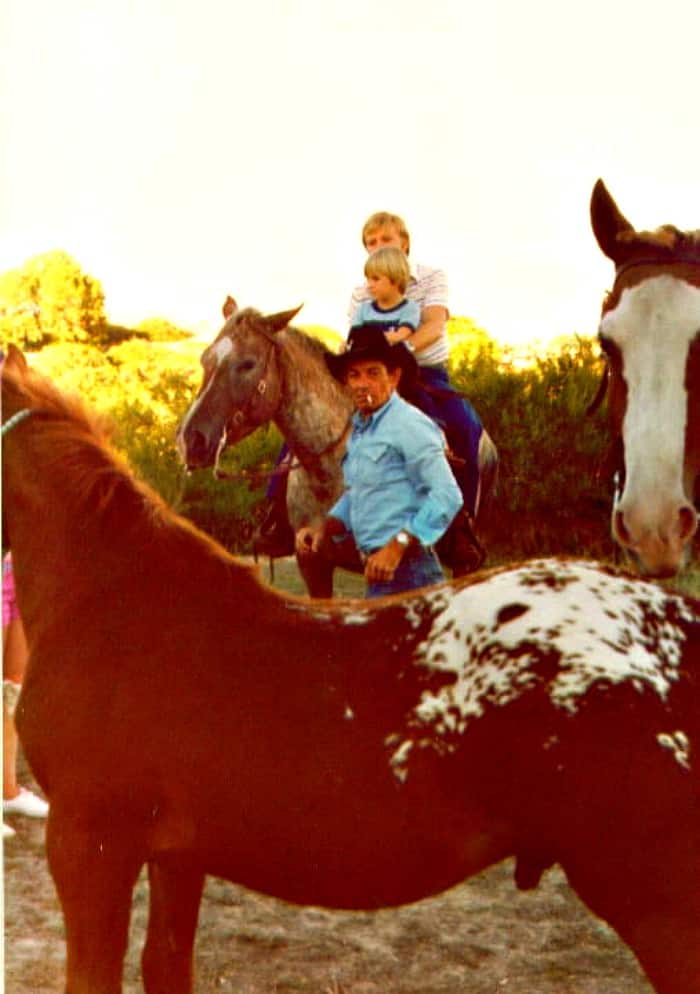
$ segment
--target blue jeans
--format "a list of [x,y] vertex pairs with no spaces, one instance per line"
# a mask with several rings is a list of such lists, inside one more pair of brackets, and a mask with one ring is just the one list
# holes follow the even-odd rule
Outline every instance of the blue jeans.
[[446,578],[435,553],[431,550],[422,547],[410,550],[404,556],[396,570],[392,580],[371,582],[367,584],[365,598],[374,598],[396,593],[404,592],[424,586],[441,582]]
[[[415,398],[409,398],[445,430],[450,447],[456,456],[463,460],[463,465],[452,469],[464,498],[465,510],[474,515],[480,475],[478,460],[479,444],[483,428],[479,418],[469,401],[458,393],[450,383],[446,366],[420,366],[419,383]],[[437,393],[422,390],[421,386],[434,387]]]

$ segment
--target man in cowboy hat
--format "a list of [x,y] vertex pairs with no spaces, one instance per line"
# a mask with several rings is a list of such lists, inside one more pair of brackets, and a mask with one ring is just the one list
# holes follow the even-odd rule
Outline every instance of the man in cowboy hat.
[[297,550],[301,556],[316,554],[324,543],[334,543],[352,535],[364,564],[368,598],[400,592],[440,581],[445,578],[433,548],[462,505],[462,496],[446,457],[444,439],[434,422],[400,395],[398,390],[409,391],[418,374],[415,359],[404,343],[390,344],[381,329],[367,325],[353,327],[346,352],[326,357],[331,374],[348,386],[356,408],[343,469],[346,488],[320,528],[302,528],[297,535]]

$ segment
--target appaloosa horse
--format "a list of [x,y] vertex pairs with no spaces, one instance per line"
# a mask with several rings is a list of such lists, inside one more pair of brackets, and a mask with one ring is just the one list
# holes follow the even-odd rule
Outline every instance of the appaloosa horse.
[[142,964],[146,994],[191,994],[192,947],[204,877],[213,874],[289,901],[349,909],[373,909],[420,900],[514,854],[518,886],[535,886],[544,868],[558,861],[584,903],[614,926],[636,954],[659,994],[700,994],[700,603],[582,561],[540,560],[377,601],[316,601],[285,596],[261,584],[258,575],[166,507],[110,450],[98,425],[78,401],[68,401],[12,347],[2,370],[3,499],[11,536],[19,604],[31,653],[15,720],[27,758],[48,799],[47,854],[65,917],[69,994],[119,994],[134,884],[144,863],[150,870],[150,914]]
[[[318,524],[343,490],[341,463],[349,433],[352,410],[348,394],[328,371],[324,358],[325,348],[318,340],[289,325],[301,308],[266,316],[250,308],[239,310],[230,296],[223,306],[226,322],[213,343],[202,353],[203,383],[178,432],[178,447],[188,469],[216,466],[221,450],[240,441],[265,422],[274,420],[289,445],[297,465],[290,473],[287,498],[289,521],[296,532],[301,526]],[[479,450],[480,482],[477,516],[492,500],[497,478],[498,454],[490,436],[483,430]],[[332,596],[333,565],[329,560],[302,558],[297,561],[311,596]]]
[[612,529],[615,540],[629,553],[643,572],[655,576],[675,575],[687,557],[698,524],[695,503],[700,493],[700,231],[682,232],[668,224],[654,231],[637,231],[621,213],[601,180],[594,187],[590,206],[593,231],[602,251],[616,264],[614,285],[604,302],[599,338],[607,359],[607,384],[612,432],[619,448],[622,488],[613,507]]

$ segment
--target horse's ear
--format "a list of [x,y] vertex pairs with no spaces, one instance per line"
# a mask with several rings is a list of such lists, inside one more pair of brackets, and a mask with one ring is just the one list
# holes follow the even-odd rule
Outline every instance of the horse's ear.
[[303,305],[299,305],[297,308],[290,310],[276,313],[265,317],[265,322],[267,327],[267,331],[274,334],[279,332],[286,328],[303,307]]
[[222,313],[224,318],[227,319],[233,315],[238,308],[238,306],[235,300],[232,296],[228,295],[227,296],[222,307]]
[[624,241],[618,237],[624,232],[629,233],[634,232],[634,228],[627,219],[623,216],[602,180],[598,178],[592,193],[590,205],[590,213],[592,228],[599,246],[605,255],[615,262],[619,262],[629,251]]
[[17,346],[11,343],[8,346],[5,358],[5,364],[23,372],[29,368],[25,357],[21,350]]

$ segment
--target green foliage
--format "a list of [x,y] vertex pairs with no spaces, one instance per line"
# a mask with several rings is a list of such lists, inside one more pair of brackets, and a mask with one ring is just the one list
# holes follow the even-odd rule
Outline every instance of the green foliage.
[[144,338],[150,341],[167,342],[172,342],[186,340],[192,338],[192,333],[175,325],[166,319],[158,317],[153,317],[144,320],[139,323],[134,330],[134,334],[140,338]]
[[447,332],[450,344],[450,353],[453,365],[474,361],[479,356],[496,358],[499,354],[499,349],[496,343],[485,330],[478,327],[470,318],[462,317],[451,317],[447,324]]
[[52,251],[34,257],[19,268],[0,275],[0,335],[3,340],[28,349],[37,348],[52,342],[99,342],[106,324],[103,291],[99,282],[83,272],[75,261],[64,251]]
[[456,386],[470,397],[500,451],[500,495],[488,526],[490,550],[508,558],[544,553],[591,554],[605,557],[613,554],[608,525],[612,495],[610,481],[598,476],[608,441],[603,415],[586,416],[586,408],[595,395],[602,373],[602,365],[592,340],[573,338],[562,344],[559,352],[541,357],[521,368],[500,362],[490,347],[478,351],[469,361],[460,356],[453,362],[452,379]]
[[180,510],[199,527],[233,551],[248,551],[253,530],[260,516],[265,487],[281,445],[281,436],[275,427],[268,425],[260,428],[232,449],[227,449],[221,462],[221,471],[229,478],[215,479],[211,470],[196,471],[188,479]]

